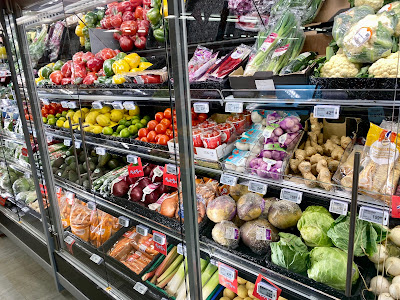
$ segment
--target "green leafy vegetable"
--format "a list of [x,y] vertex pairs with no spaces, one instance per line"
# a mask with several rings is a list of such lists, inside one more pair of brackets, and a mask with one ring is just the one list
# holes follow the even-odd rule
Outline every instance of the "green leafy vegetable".
[[302,242],[301,238],[295,235],[289,233],[279,232],[280,240],[277,242],[272,242],[270,245],[272,253],[271,258],[272,262],[277,265],[288,269],[291,271],[298,273],[306,273],[309,263],[309,254],[307,246]]

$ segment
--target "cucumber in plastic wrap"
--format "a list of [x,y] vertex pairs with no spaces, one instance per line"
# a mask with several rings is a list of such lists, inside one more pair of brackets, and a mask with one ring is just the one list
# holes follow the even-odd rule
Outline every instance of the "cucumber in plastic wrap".
[[316,58],[317,54],[316,52],[304,52],[299,55],[299,56],[292,60],[281,70],[280,75],[284,75],[294,73],[300,71],[304,69],[308,66],[310,61]]

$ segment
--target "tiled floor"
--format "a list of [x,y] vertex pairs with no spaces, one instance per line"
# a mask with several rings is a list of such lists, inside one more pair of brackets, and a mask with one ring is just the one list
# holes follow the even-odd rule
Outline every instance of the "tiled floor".
[[35,262],[24,252],[17,247],[8,237],[0,237],[0,300],[73,300],[75,298],[65,290],[61,293],[57,293],[53,278]]

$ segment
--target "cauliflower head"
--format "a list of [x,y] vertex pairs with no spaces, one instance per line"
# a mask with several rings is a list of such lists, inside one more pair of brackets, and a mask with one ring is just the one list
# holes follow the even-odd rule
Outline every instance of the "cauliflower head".
[[384,2],[384,0],[355,0],[354,3],[354,4],[357,8],[358,6],[367,5],[371,7],[376,11],[377,11],[383,6]]
[[[386,5],[379,10],[377,14],[380,15],[389,15],[394,16],[398,19],[396,20],[400,20],[400,1],[396,1]],[[400,36],[400,22],[397,22],[397,24],[394,30],[394,34],[396,37]]]
[[348,30],[343,39],[343,47],[345,53],[351,62],[358,63],[372,63],[376,61],[380,58],[388,56],[391,52],[392,46],[392,38],[397,19],[394,15],[381,14],[379,15],[368,15],[356,23]]
[[346,78],[355,77],[360,70],[360,65],[355,63],[350,62],[346,55],[339,52],[335,55],[327,62],[324,65],[321,69],[321,77],[334,78]]
[[376,78],[391,78],[400,77],[400,74],[398,70],[398,63],[400,52],[396,52],[398,53],[393,53],[387,57],[386,58],[382,58],[378,60],[370,66],[368,70],[369,74],[374,76]]

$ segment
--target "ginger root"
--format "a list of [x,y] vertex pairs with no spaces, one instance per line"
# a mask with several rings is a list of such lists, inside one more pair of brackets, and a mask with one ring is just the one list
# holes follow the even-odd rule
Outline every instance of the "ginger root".
[[318,136],[318,143],[319,145],[323,145],[323,133],[319,133]]
[[304,150],[299,149],[295,151],[295,159],[290,159],[289,162],[290,167],[295,173],[299,172],[298,167],[299,164],[306,159],[306,151]]
[[307,157],[311,157],[313,155],[317,153],[317,149],[316,148],[311,146],[311,142],[312,141],[308,140],[307,139],[305,147],[306,155]]
[[336,146],[338,146],[330,139],[329,138],[323,146],[324,150],[324,154],[329,155],[327,156],[331,155],[331,153],[335,147]]
[[328,165],[328,169],[332,172],[330,173],[335,173],[338,168],[340,162],[338,160],[334,160],[334,159],[330,157],[327,159]]
[[331,141],[337,145],[340,145],[341,139],[337,136],[336,135],[332,135],[330,138]]
[[350,137],[342,136],[340,140],[340,146],[344,149],[346,149],[349,144],[351,143],[351,139]]
[[316,185],[316,181],[315,183],[316,178],[311,172],[311,166],[310,162],[306,161],[302,161],[299,165],[298,168],[302,175],[305,180],[305,185],[309,187],[315,187]]
[[326,190],[330,191],[332,189],[331,174],[328,168],[326,160],[320,160],[317,164],[316,171],[317,169],[318,175],[317,180],[319,181],[319,185]]
[[332,151],[331,154],[331,158],[335,159],[333,160],[339,160],[339,162],[341,158],[344,153],[344,149],[340,146],[336,145]]

